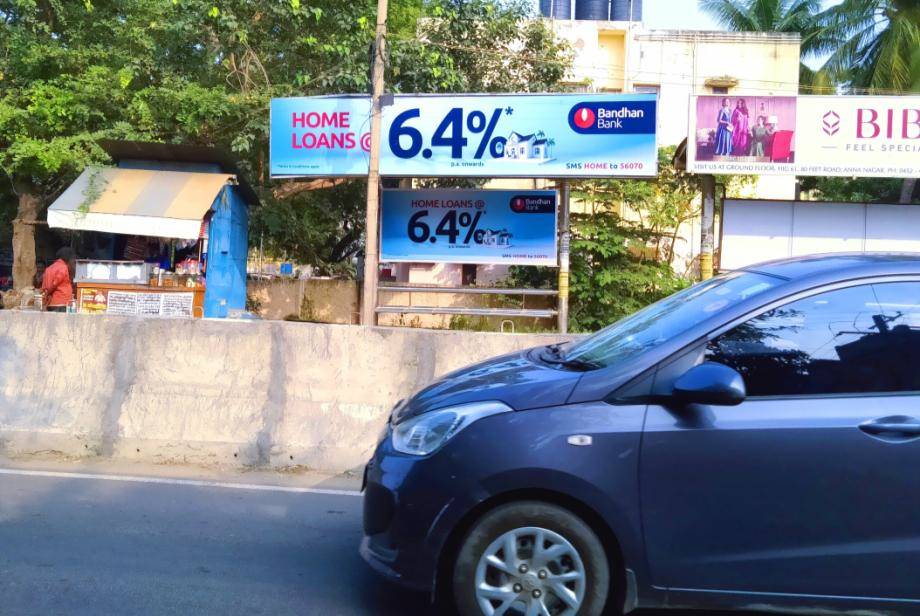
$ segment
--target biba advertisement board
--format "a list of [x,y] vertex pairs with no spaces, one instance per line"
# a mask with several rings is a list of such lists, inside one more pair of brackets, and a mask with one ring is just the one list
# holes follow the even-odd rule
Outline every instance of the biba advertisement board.
[[915,177],[920,176],[920,96],[771,96],[719,95],[694,97],[691,102],[690,133],[688,137],[688,170],[696,173],[789,174],[808,176]]

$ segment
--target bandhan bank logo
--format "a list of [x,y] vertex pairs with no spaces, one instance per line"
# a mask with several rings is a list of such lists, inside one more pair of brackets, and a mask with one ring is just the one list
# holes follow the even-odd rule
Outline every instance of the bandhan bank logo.
[[625,100],[614,98],[610,100],[589,101],[580,102],[569,109],[568,116],[569,127],[577,134],[586,135],[637,134],[654,135],[656,122],[656,100]]
[[840,116],[834,111],[832,110],[825,113],[822,117],[822,126],[823,130],[828,136],[832,136],[839,131],[840,123]]
[[587,107],[578,107],[573,114],[573,122],[579,129],[587,129],[593,127],[596,120],[596,115],[594,111]]

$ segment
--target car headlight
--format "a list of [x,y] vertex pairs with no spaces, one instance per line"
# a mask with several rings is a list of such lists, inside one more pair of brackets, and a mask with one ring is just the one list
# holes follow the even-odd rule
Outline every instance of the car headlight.
[[392,428],[393,447],[399,452],[412,455],[424,456],[436,451],[461,430],[479,419],[500,413],[512,411],[510,407],[498,401],[486,401],[454,406],[429,412],[401,423]]

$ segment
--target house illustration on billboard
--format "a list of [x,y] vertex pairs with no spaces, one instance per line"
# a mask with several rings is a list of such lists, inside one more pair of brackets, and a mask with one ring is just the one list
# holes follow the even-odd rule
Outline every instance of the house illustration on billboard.
[[549,148],[556,143],[552,138],[548,139],[543,131],[525,135],[512,131],[508,138],[504,147],[504,159],[511,161],[544,163],[550,160]]

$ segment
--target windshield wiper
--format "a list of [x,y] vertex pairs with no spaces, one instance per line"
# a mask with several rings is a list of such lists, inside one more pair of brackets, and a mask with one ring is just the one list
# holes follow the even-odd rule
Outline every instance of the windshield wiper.
[[542,354],[541,359],[546,363],[576,370],[587,371],[598,369],[602,366],[594,362],[577,358],[567,358],[558,351],[555,357],[549,357]]

